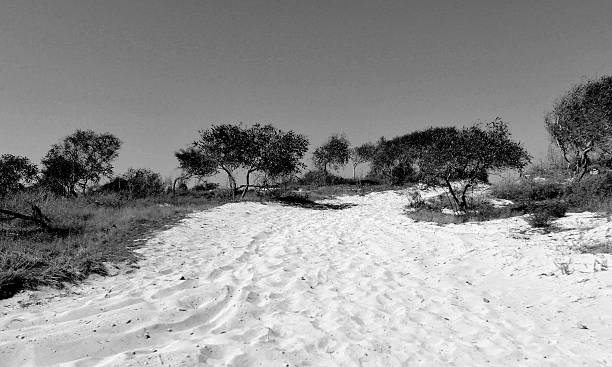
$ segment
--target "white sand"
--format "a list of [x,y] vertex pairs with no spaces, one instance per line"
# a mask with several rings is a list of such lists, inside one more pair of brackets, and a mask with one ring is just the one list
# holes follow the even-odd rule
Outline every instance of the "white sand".
[[[612,364],[612,271],[593,271],[596,255],[578,255],[570,249],[577,244],[608,239],[612,224],[589,214],[572,215],[560,221],[567,230],[549,235],[534,233],[520,217],[481,224],[440,226],[414,222],[401,214],[409,196],[387,192],[338,199],[359,205],[339,211],[319,211],[268,204],[244,203],[230,204],[195,215],[150,240],[140,252],[144,257],[138,269],[109,278],[95,278],[68,292],[31,292],[0,302],[0,366],[70,365],[135,366],[416,366],[423,365],[592,366]],[[552,261],[563,262],[571,258],[571,275],[562,275]],[[17,303],[39,298],[39,304],[22,307]]]

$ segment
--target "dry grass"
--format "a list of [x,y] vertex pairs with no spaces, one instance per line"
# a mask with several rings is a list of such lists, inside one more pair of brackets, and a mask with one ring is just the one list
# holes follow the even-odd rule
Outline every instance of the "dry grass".
[[421,199],[417,191],[412,197],[412,203],[406,207],[405,214],[410,218],[416,221],[427,222],[431,222],[442,225],[449,224],[457,224],[469,222],[478,222],[496,219],[508,218],[513,216],[522,215],[523,211],[522,207],[517,206],[499,207],[495,207],[481,197],[471,197],[469,201],[469,207],[467,211],[463,212],[450,212],[454,210],[453,202],[444,194],[433,197],[426,200]]
[[16,220],[0,222],[0,299],[9,297],[23,289],[34,289],[43,285],[61,287],[66,282],[78,282],[93,273],[106,274],[106,262],[114,263],[131,262],[138,260],[134,250],[137,244],[134,240],[150,235],[154,231],[176,222],[193,211],[207,209],[226,202],[227,198],[210,195],[161,196],[153,198],[136,200],[124,200],[117,196],[110,195],[71,199],[64,198],[42,193],[21,193],[2,200],[2,207],[22,212],[27,211],[31,203],[38,205],[44,214],[51,220],[51,224],[56,230],[52,232],[46,231],[31,223]]

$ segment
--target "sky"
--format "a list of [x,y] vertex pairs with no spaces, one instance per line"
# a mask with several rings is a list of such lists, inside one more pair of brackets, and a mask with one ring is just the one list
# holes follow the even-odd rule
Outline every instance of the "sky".
[[37,164],[50,146],[78,128],[113,133],[124,142],[115,166],[118,174],[132,167],[152,168],[166,176],[177,174],[173,152],[198,138],[198,131],[219,123],[270,123],[279,128],[303,133],[311,140],[311,151],[333,133],[344,133],[355,145],[384,136],[392,137],[431,126],[453,125],[460,126],[500,117],[509,123],[513,134],[537,158],[544,156],[549,142],[542,118],[557,97],[576,83],[612,73],[612,1],[465,0],[461,1],[339,1],[69,0],[37,1],[0,0],[0,152],[27,156]]

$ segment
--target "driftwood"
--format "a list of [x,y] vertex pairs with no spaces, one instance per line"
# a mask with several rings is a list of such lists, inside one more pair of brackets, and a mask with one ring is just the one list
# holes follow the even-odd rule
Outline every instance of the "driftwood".
[[19,219],[27,221],[32,222],[47,230],[51,230],[55,229],[49,224],[52,221],[44,215],[41,210],[38,206],[32,204],[31,207],[32,211],[31,215],[21,213],[10,210],[0,208],[0,213],[7,217],[0,217],[0,220],[12,220]]

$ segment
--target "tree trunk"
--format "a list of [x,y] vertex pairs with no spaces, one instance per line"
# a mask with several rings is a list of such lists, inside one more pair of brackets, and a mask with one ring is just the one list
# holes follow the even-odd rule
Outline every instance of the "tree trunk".
[[450,193],[457,206],[457,208],[460,208],[460,202],[456,195],[456,194],[448,178],[445,178],[445,181],[449,190]]
[[356,181],[356,166],[358,165],[354,164],[353,167],[353,180]]
[[252,171],[250,170],[247,171],[246,180],[246,185],[243,191],[241,196],[241,200],[244,200],[245,197],[250,185],[250,175]]
[[589,153],[592,148],[590,145],[587,149],[585,149],[581,155],[580,164],[582,171],[578,179],[579,182],[585,175],[587,173],[590,162],[590,160],[588,156]]
[[185,176],[180,176],[176,178],[173,182],[172,189],[172,194],[175,195],[176,193],[176,186],[179,181],[182,181],[188,178],[190,176],[183,175]]
[[462,193],[461,200],[461,204],[460,209],[464,211],[468,210],[467,209],[467,206],[466,193],[469,188],[472,187],[472,183],[470,182],[468,182],[464,188]]
[[223,170],[227,173],[229,182],[230,188],[232,191],[232,199],[234,199],[236,194],[237,188],[236,182],[234,177],[229,169],[223,166],[221,166],[222,170]]
[[582,171],[578,179],[578,181],[581,181],[582,179],[586,174],[587,173],[590,161],[586,152],[585,153],[581,159],[582,161]]

